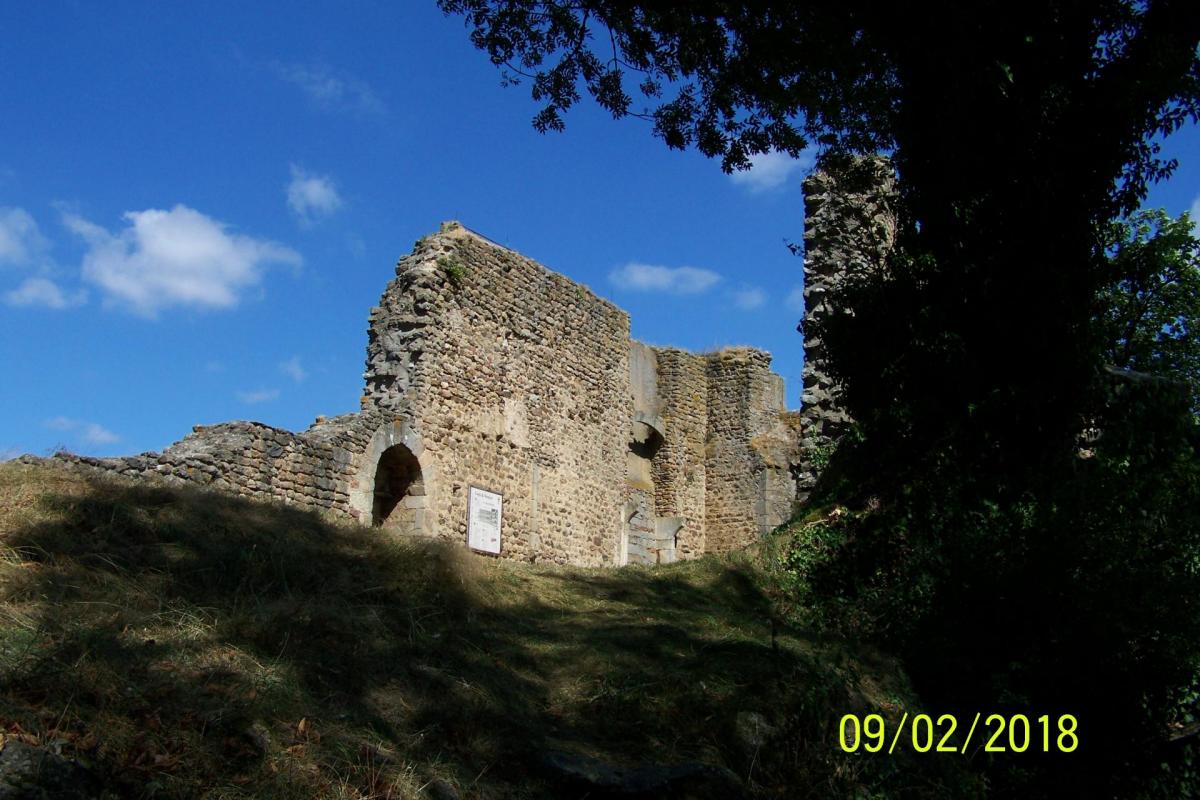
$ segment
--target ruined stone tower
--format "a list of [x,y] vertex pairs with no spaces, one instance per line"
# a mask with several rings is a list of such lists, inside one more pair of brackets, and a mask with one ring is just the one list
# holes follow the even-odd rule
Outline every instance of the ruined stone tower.
[[838,389],[830,374],[825,347],[817,334],[817,324],[832,314],[847,313],[836,304],[837,293],[846,280],[858,274],[882,269],[896,238],[895,195],[895,173],[890,161],[882,157],[850,159],[828,166],[805,180],[804,289],[805,309],[803,326],[805,352],[801,422],[800,463],[798,473],[798,500],[804,500],[815,485],[822,465],[839,437],[847,431],[851,421],[838,396]]

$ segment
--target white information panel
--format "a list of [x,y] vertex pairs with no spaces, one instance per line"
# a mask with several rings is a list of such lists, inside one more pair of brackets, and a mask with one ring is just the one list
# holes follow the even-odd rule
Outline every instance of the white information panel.
[[501,547],[502,495],[472,486],[469,491],[469,507],[468,544],[471,549],[499,555]]

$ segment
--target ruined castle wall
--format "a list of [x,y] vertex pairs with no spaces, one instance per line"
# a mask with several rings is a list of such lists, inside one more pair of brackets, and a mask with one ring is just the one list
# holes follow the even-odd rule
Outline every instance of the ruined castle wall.
[[706,497],[705,535],[707,552],[726,552],[744,547],[753,542],[759,530],[754,512],[757,490],[758,457],[749,445],[749,382],[757,361],[770,359],[755,350],[732,349],[711,354],[706,359],[707,386]]
[[785,384],[783,378],[764,368],[752,370],[748,391],[748,430],[751,448],[761,463],[757,475],[758,487],[754,511],[760,536],[790,520],[795,509],[798,482],[792,468],[801,459],[797,433],[800,422],[798,413],[786,410]]
[[682,518],[683,524],[676,536],[676,559],[696,558],[705,552],[706,542],[705,531],[706,497],[705,443],[707,435],[708,409],[707,365],[704,357],[673,348],[655,348],[664,440],[653,462],[656,513],[661,516]]
[[802,457],[799,473],[799,496],[803,500],[815,485],[821,465],[838,439],[848,428],[851,421],[839,398],[838,388],[830,374],[826,347],[819,334],[820,323],[839,311],[836,293],[850,276],[880,269],[894,244],[896,233],[894,168],[885,158],[856,158],[837,164],[829,164],[806,179],[803,186],[805,199],[804,320],[803,325],[805,354],[801,422]]
[[335,512],[381,528],[381,534],[426,535],[467,543],[470,487],[503,495],[501,557],[582,565],[661,563],[744,547],[788,517],[794,496],[795,426],[785,412],[782,378],[770,372],[770,354],[744,347],[699,356],[673,348],[655,348],[630,340],[628,315],[584,287],[455,223],[448,223],[399,261],[394,278],[370,315],[362,412],[318,421],[301,434],[247,421],[200,427],[165,451],[118,459],[67,458],[105,471],[205,486],[228,493]]
[[162,452],[121,458],[96,458],[69,456],[65,458],[97,469],[129,477],[153,476],[171,482],[202,486],[235,495],[351,514],[351,489],[357,464],[355,455],[363,450],[378,419],[372,416],[348,415],[318,422],[300,434],[254,422],[231,422],[208,426],[196,426],[190,434]]
[[633,412],[629,370],[629,319],[624,312],[561,275],[453,224],[423,241],[397,265],[397,275],[371,318],[364,407],[388,411],[406,419],[422,443],[429,534],[466,542],[469,486],[500,492],[504,497],[502,556],[588,565],[609,564],[617,561],[625,495],[628,439]]
[[707,374],[706,511],[705,532],[707,552],[725,552],[746,547],[789,517],[796,488],[789,469],[794,452],[794,438],[786,414],[782,378],[770,371],[770,354],[749,348],[731,348],[707,355]]

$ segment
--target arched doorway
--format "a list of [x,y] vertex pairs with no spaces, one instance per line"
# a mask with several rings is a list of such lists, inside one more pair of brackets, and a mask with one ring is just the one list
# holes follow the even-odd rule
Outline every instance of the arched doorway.
[[422,533],[425,527],[426,494],[420,465],[416,457],[408,447],[402,444],[397,444],[385,449],[380,456],[375,472],[372,511],[372,525],[387,528],[402,533]]

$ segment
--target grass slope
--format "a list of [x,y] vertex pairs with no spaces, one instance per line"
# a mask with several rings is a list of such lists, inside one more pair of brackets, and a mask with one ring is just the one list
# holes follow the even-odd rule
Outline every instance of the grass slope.
[[[308,798],[426,797],[432,781],[446,781],[467,798],[570,796],[538,767],[542,754],[553,749],[592,755],[615,764],[702,762],[727,766],[743,778],[757,797],[836,797],[881,791],[902,796],[939,796],[942,780],[925,767],[918,778],[897,759],[845,755],[836,750],[837,721],[843,713],[910,702],[895,665],[842,644],[815,641],[773,619],[762,576],[750,557],[702,560],[660,569],[569,569],[513,564],[324,519],[316,514],[186,489],[111,481],[53,465],[0,464],[0,733],[51,747],[92,766],[116,796]],[[738,713],[761,712],[777,730],[757,749],[733,735]]]

